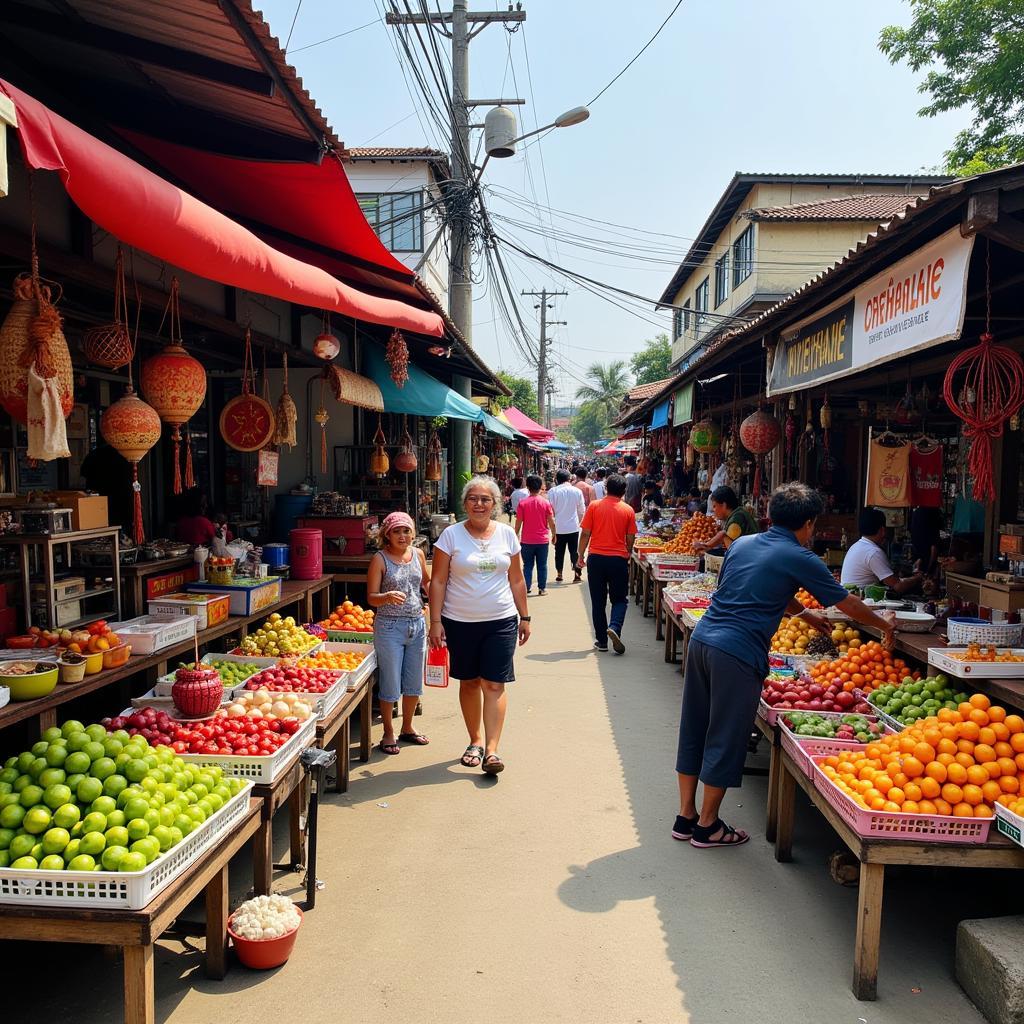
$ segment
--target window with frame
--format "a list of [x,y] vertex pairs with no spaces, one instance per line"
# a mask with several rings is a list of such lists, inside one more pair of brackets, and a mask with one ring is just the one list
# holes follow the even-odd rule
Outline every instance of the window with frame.
[[729,255],[727,251],[714,263],[715,291],[715,308],[719,306],[727,299],[729,292]]
[[706,320],[704,313],[708,310],[709,296],[709,277],[705,277],[703,281],[697,286],[694,297],[695,321],[696,334],[700,335],[704,329]]
[[419,252],[423,250],[423,233],[424,224],[422,191],[394,193],[358,194],[357,200],[368,222],[374,229],[383,244],[393,252]]
[[732,247],[733,261],[733,268],[732,283],[734,290],[752,274],[754,261],[754,227],[752,223],[734,242]]

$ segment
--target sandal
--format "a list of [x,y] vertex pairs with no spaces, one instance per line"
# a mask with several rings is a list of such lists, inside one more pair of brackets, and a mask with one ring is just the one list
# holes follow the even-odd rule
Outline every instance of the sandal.
[[484,753],[484,747],[477,745],[469,745],[463,755],[460,763],[464,766],[472,768],[480,766]]
[[400,753],[400,747],[396,741],[389,742],[384,740],[382,740],[379,747],[382,752],[388,755],[396,755]]
[[681,841],[692,841],[694,828],[699,824],[699,814],[692,817],[687,817],[680,815],[676,817],[671,834],[674,839]]
[[[719,818],[710,826],[706,828],[698,824],[694,825],[691,842],[692,846],[700,848],[729,847],[741,845],[749,840],[749,836],[745,831],[735,829],[727,825]],[[711,839],[712,835],[720,831],[718,838]]]
[[482,770],[486,773],[494,775],[498,774],[504,770],[505,766],[500,757],[496,753],[486,755],[482,763]]
[[417,733],[403,733],[398,735],[398,740],[403,742],[412,743],[419,745],[425,745],[429,744],[429,740],[427,736]]

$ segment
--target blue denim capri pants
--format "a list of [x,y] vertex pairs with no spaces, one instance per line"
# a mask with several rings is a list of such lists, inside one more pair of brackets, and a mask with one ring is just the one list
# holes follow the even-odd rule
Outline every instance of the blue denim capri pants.
[[426,629],[423,615],[412,617],[385,617],[377,615],[374,624],[374,645],[377,656],[379,699],[395,704],[402,697],[421,696],[423,691],[424,669],[426,646]]

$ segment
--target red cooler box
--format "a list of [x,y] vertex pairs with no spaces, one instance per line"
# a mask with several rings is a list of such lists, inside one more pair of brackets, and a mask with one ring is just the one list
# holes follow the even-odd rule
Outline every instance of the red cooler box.
[[295,580],[315,580],[320,578],[323,573],[323,533],[320,529],[298,528],[290,531],[290,579]]

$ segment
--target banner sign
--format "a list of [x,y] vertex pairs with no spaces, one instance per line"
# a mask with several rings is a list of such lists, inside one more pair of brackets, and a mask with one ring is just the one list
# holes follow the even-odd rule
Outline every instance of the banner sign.
[[804,323],[777,343],[768,377],[768,395],[780,394],[842,377],[920,349],[959,337],[964,320],[967,276],[974,237],[963,238],[956,227],[869,281],[815,319]]

